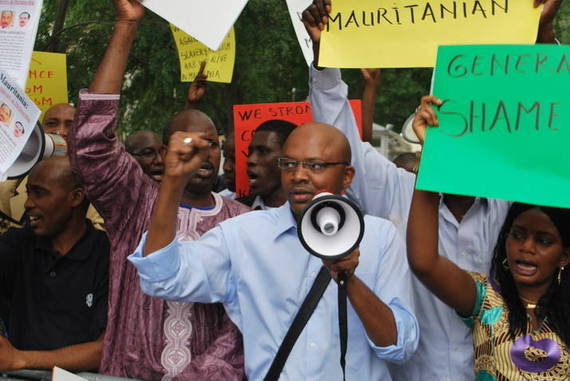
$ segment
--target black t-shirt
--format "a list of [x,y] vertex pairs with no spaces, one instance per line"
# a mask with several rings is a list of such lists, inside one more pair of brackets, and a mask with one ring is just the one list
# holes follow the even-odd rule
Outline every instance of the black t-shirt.
[[87,227],[85,234],[64,257],[52,250],[50,240],[36,235],[28,228],[10,229],[0,237],[0,298],[6,301],[8,310],[7,317],[8,338],[15,347],[22,350],[49,350],[96,340],[105,328],[107,320],[108,276],[110,246],[105,232],[95,229],[90,221],[86,221]]

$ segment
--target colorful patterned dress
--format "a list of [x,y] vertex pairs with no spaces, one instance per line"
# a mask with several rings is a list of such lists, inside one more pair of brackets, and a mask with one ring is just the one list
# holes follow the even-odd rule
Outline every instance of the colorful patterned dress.
[[502,297],[497,290],[497,285],[487,279],[485,275],[477,273],[471,273],[477,288],[477,300],[472,317],[464,319],[467,324],[473,327],[473,335],[475,354],[475,367],[476,381],[561,381],[570,379],[570,351],[549,325],[547,320],[542,323],[539,329],[534,330],[529,326],[526,331],[530,334],[521,334],[513,341],[509,334],[508,308]]

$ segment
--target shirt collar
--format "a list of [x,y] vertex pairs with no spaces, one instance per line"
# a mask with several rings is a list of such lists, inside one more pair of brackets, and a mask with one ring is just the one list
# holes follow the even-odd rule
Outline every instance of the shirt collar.
[[297,223],[291,209],[289,202],[286,202],[285,204],[278,208],[273,209],[277,215],[277,221],[275,229],[275,239],[279,238],[283,234],[292,229],[297,229]]
[[[92,234],[95,230],[90,220],[85,219],[86,229],[82,237],[75,244],[71,249],[64,257],[71,260],[80,261],[86,260],[92,252],[94,247],[97,243],[97,235]],[[50,238],[40,236],[36,236],[36,241],[34,247],[35,250],[43,251],[54,252]]]
[[447,221],[452,223],[456,226],[464,222],[466,218],[475,212],[477,209],[482,207],[485,208],[488,206],[488,199],[486,198],[475,197],[474,202],[465,214],[461,222],[459,224],[447,206],[444,202],[443,196],[444,195],[440,194],[439,207],[440,213]]
[[259,210],[259,209],[263,210],[267,210],[267,208],[264,203],[261,197],[260,196],[256,196],[251,206],[251,209],[254,210]]

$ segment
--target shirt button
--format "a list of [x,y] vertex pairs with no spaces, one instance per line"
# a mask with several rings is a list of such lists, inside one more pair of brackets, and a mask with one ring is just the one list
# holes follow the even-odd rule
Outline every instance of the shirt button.
[[316,275],[316,272],[312,271],[314,272],[311,272],[310,274],[312,277]]
[[312,342],[309,344],[310,348],[316,348],[317,346],[317,344],[313,342]]
[[56,273],[55,271],[51,271],[49,274],[50,277],[52,278],[56,277]]

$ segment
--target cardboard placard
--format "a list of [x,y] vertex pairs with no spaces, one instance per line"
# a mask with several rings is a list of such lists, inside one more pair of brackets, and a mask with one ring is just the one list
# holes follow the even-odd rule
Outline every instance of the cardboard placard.
[[[246,105],[234,105],[234,120],[236,175],[236,193],[239,198],[249,194],[249,189],[247,171],[247,165],[248,147],[251,142],[256,129],[263,123],[270,120],[277,119],[284,120],[299,125],[313,121],[311,107],[310,102],[289,102],[285,103],[252,104]],[[361,136],[362,126],[361,100],[352,100],[350,101]]]
[[556,207],[570,207],[570,168],[568,164],[568,143],[570,139],[570,107],[568,92],[570,85],[570,47],[566,45],[489,45],[485,46],[440,46],[432,93],[446,102],[437,111],[440,127],[428,129],[417,185],[420,189],[449,193],[502,199]]

